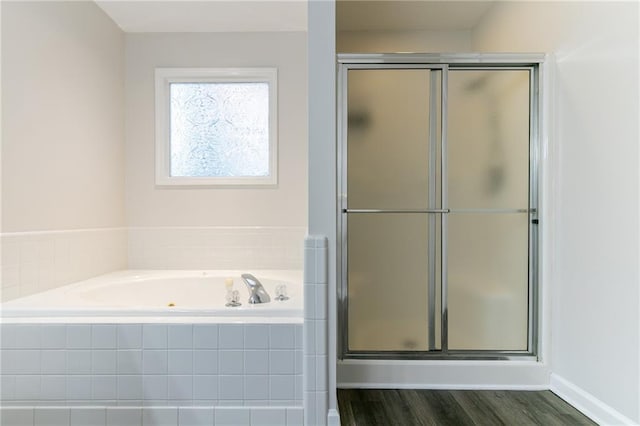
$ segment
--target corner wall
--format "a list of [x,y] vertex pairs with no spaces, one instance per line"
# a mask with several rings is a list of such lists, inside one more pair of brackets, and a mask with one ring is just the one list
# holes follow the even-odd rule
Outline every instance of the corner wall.
[[[310,291],[305,292],[305,303],[314,303],[316,312],[322,312],[328,319],[318,322],[326,326],[326,330],[316,331],[314,343],[323,349],[324,356],[315,357],[316,377],[316,386],[305,386],[305,407],[306,419],[314,426],[329,425],[336,426],[340,424],[337,408],[336,363],[337,357],[336,338],[337,334],[336,261],[336,133],[335,0],[310,0],[308,4],[308,72],[309,162],[309,232],[315,242],[327,237],[326,248],[321,251],[327,263],[321,267],[326,273],[326,280],[317,289],[316,297],[310,297]],[[305,359],[304,370],[308,380],[309,359]],[[309,354],[309,346],[305,343],[305,354]],[[305,279],[305,284],[317,281]],[[308,310],[305,304],[305,314],[308,319]],[[305,323],[308,330],[309,323],[306,318]],[[317,269],[318,264],[314,262],[313,266]],[[326,331],[323,337],[321,331]],[[321,364],[326,358],[326,364]]]
[[483,52],[542,52],[552,54],[556,61],[548,63],[552,77],[544,95],[549,97],[551,126],[544,156],[547,193],[543,194],[546,216],[541,217],[541,226],[546,226],[547,252],[543,252],[543,264],[549,271],[544,287],[550,291],[551,317],[551,389],[602,424],[634,424],[640,422],[640,366],[639,277],[638,264],[639,248],[638,109],[638,4],[631,2],[502,2],[492,7],[473,35],[474,49]]
[[124,132],[122,111],[124,103],[124,36],[120,29],[92,2],[2,2],[2,300],[22,296],[126,267],[126,232],[124,228]]

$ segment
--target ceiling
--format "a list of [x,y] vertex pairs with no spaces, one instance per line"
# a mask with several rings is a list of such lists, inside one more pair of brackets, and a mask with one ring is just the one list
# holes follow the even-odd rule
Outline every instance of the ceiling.
[[[247,32],[270,31],[307,31],[307,0],[208,0],[202,1],[180,0],[150,0],[127,1],[100,0],[95,3],[106,12],[123,31],[132,33],[149,32]],[[484,0],[468,1],[446,0],[441,1],[421,0],[337,0],[337,31],[410,30],[468,30],[474,27],[494,2]]]
[[250,32],[273,31],[307,31],[307,11],[306,0],[219,0],[197,1],[182,0],[176,1],[153,0],[124,1],[102,0],[95,3],[104,10],[123,31],[132,33],[149,32]]

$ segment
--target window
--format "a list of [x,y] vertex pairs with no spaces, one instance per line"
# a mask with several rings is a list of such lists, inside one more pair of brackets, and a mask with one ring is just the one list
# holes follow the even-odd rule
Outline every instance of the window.
[[158,68],[155,75],[156,81],[156,185],[275,185],[277,181],[277,70],[273,68],[226,68],[204,69],[176,68]]

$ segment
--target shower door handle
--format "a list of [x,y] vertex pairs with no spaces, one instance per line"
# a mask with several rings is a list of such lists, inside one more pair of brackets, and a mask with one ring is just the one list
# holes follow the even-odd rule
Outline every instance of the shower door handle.
[[350,209],[346,208],[342,209],[342,213],[415,213],[413,214],[419,213],[442,214],[446,214],[450,212],[450,209],[385,209]]

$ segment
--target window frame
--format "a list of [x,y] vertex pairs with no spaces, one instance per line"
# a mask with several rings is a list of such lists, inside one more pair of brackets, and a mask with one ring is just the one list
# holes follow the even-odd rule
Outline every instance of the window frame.
[[[278,158],[277,79],[277,68],[271,67],[259,68],[155,68],[155,184],[160,187],[167,186],[189,186],[196,187],[245,186],[273,187],[277,185],[278,179]],[[171,176],[171,110],[170,87],[171,83],[267,83],[269,96],[269,176],[202,177],[178,176]]]

